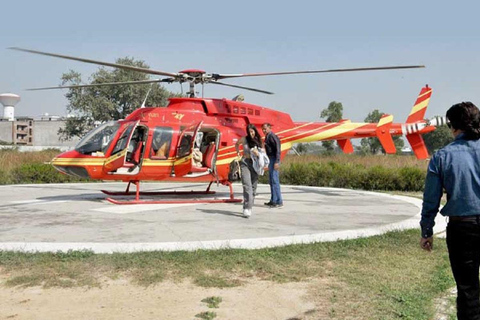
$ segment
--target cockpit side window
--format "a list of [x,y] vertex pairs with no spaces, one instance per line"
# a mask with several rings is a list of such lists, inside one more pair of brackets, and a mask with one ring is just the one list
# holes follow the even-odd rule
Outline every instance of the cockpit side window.
[[94,154],[101,155],[105,154],[112,142],[120,127],[120,123],[111,121],[103,124],[96,128],[92,130],[76,145],[75,150],[81,153],[86,155],[90,155]]

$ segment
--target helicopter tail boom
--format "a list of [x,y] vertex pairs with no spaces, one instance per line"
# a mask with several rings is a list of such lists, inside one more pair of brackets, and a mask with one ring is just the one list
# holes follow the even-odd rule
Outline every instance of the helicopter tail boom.
[[428,157],[428,152],[422,137],[423,134],[433,131],[435,127],[446,123],[446,119],[439,117],[433,119],[427,120],[423,118],[433,90],[426,85],[420,92],[405,123],[393,123],[393,115],[384,114],[378,123],[353,123],[349,120],[345,119],[335,123],[295,123],[296,127],[288,131],[294,131],[289,133],[285,132],[285,136],[282,140],[282,149],[289,149],[294,143],[319,141],[328,140],[336,140],[340,148],[346,153],[353,153],[354,149],[350,139],[361,138],[369,138],[374,137],[378,138],[385,152],[391,154],[396,152],[393,136],[398,136],[405,135],[411,146],[412,150],[418,159],[424,159]]

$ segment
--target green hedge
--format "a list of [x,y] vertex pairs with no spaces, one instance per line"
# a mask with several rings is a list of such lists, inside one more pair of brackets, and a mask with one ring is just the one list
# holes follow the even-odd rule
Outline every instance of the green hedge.
[[[348,163],[338,163],[334,162],[322,163],[310,162],[312,163],[295,163],[282,165],[280,172],[281,184],[347,188],[351,189],[374,190],[397,191],[423,191],[424,183],[426,172],[421,169],[412,167],[390,168],[379,166],[375,166],[368,168],[361,165]],[[68,176],[60,173],[50,165],[41,163],[33,163],[31,164],[24,164],[14,169],[9,172],[5,172],[0,169],[0,184],[52,183],[91,181]],[[268,171],[260,179],[260,183],[268,183]]]
[[[380,166],[366,167],[356,164],[328,162],[329,163],[297,163],[282,165],[280,172],[280,179],[282,184],[346,188],[352,189],[373,190],[398,191],[423,191],[426,172],[421,169],[412,167],[388,168]],[[268,183],[268,172],[263,176],[259,178],[261,183]]]
[[38,163],[31,163],[29,164],[24,164],[12,170],[8,173],[2,172],[0,170],[0,184],[17,184],[40,183],[52,183],[75,182],[88,181],[86,180],[77,178],[62,174],[56,170],[52,166],[48,164]]

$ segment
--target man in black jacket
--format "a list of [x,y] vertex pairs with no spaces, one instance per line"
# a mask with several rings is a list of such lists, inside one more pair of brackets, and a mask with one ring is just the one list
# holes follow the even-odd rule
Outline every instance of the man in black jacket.
[[262,126],[262,130],[265,135],[265,149],[270,161],[269,164],[269,181],[271,192],[271,196],[270,201],[264,204],[274,208],[278,208],[283,207],[283,201],[281,193],[279,177],[280,156],[281,152],[281,144],[279,138],[272,132],[270,123],[264,123]]

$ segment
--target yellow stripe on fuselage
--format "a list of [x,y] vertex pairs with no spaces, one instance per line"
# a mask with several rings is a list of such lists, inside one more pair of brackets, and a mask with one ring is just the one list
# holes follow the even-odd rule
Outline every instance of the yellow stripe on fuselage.
[[[302,142],[306,142],[319,141],[329,139],[334,136],[340,135],[347,132],[354,130],[360,127],[365,125],[365,123],[342,123],[329,129],[304,137],[287,142],[285,144],[290,144]],[[292,136],[293,137],[298,136],[299,134]],[[314,131],[313,129],[308,132]],[[301,133],[304,134],[305,132]]]
[[177,158],[174,162],[174,165],[179,165],[184,164],[189,161],[191,162],[192,156],[192,154],[189,154],[188,156],[178,159]]
[[142,166],[156,166],[154,167],[163,166],[170,166],[174,165],[174,161],[176,161],[172,158],[169,159],[161,160],[148,159],[144,159],[142,163]]
[[[279,132],[275,132],[276,135],[281,134],[292,131],[296,130],[309,125],[313,124],[315,122],[310,122],[302,125],[290,128]],[[224,152],[229,149],[235,147],[235,145],[230,145],[232,146],[229,146],[222,148],[219,149],[219,152]]]
[[315,122],[308,122],[310,123],[306,123],[302,125],[288,129],[278,132],[276,132],[277,136],[279,134],[281,134],[291,131],[296,130],[309,125],[313,124]]
[[103,166],[105,159],[93,159],[71,158],[56,158],[58,159],[53,159],[51,163],[52,165],[63,166]]
[[[339,125],[333,128],[307,136],[298,139],[285,142],[281,144],[281,150],[290,149],[294,143],[302,142],[319,141],[328,139],[334,136],[340,135],[347,132],[354,130],[367,124],[365,123],[353,123],[347,122]],[[216,164],[219,165],[228,164],[235,159],[239,159],[235,156],[216,161]],[[289,139],[293,137],[284,137],[284,139]],[[308,132],[315,131],[315,129],[310,131]],[[306,134],[303,131],[302,134]],[[294,136],[298,136],[298,134]]]
[[125,156],[127,152],[127,149],[125,149],[121,151],[121,152],[109,157],[105,162],[106,166],[107,165],[112,162],[122,157],[126,157]]
[[241,157],[234,156],[236,157],[231,157],[220,160],[217,160],[215,164],[216,164],[216,166],[222,165],[229,164],[235,159],[241,159]]

